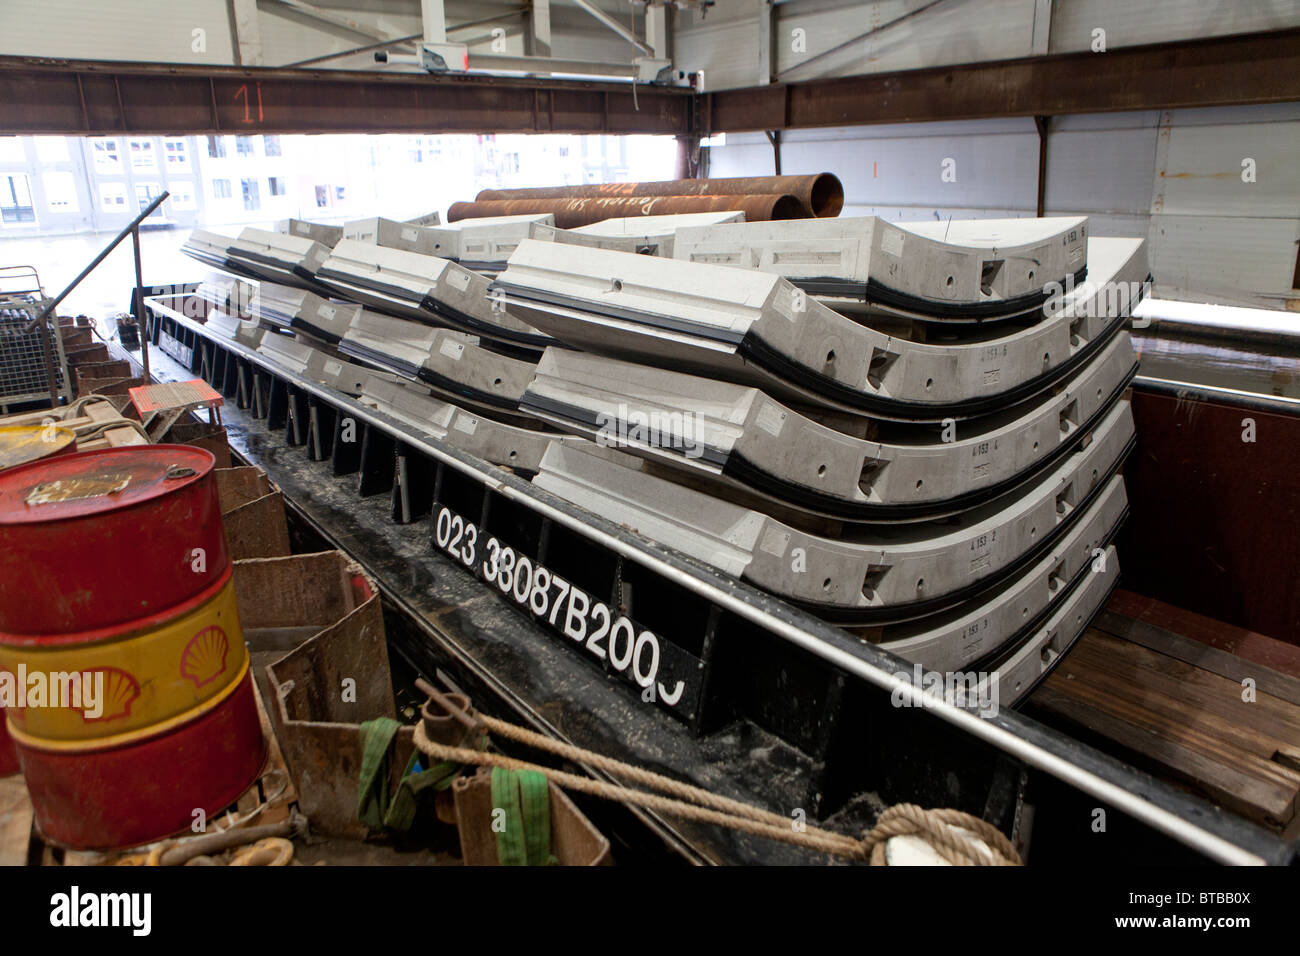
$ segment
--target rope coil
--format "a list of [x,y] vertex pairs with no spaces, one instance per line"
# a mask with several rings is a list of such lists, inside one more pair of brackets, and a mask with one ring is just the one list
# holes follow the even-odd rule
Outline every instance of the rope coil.
[[944,860],[954,865],[1021,865],[1019,854],[1003,833],[984,820],[954,809],[925,809],[912,804],[896,804],[881,815],[875,827],[861,839],[801,823],[782,816],[627,763],[546,737],[533,731],[481,714],[474,716],[490,732],[577,763],[589,765],[661,793],[653,793],[549,768],[488,751],[437,743],[429,738],[421,721],[415,725],[413,738],[416,748],[435,759],[473,765],[540,772],[563,789],[657,811],[683,819],[714,824],[820,852],[876,865],[886,865],[886,844],[892,837],[910,835],[924,839]]

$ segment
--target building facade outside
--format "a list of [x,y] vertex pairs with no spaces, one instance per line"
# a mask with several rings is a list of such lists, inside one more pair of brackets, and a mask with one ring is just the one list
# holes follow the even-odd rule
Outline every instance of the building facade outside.
[[164,190],[172,194],[144,228],[213,228],[235,234],[242,225],[269,227],[279,219],[298,218],[334,223],[373,216],[407,219],[446,209],[454,201],[472,199],[484,188],[668,178],[672,174],[675,146],[671,137],[636,136],[339,134],[335,135],[224,135],[180,137],[114,137],[0,136],[0,239],[117,232]]
[[165,189],[172,195],[148,221],[147,227],[193,227],[205,219],[194,137],[34,137],[4,136],[0,138],[0,238],[119,231]]

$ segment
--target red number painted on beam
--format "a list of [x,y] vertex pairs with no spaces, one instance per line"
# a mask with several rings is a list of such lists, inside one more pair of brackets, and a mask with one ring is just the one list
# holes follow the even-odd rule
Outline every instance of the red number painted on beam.
[[[243,123],[252,124],[250,107],[247,88],[247,84],[242,84],[236,92],[234,99],[238,101],[242,97],[244,104],[244,114]],[[260,80],[254,84],[257,104],[257,122],[261,123],[264,119]]]

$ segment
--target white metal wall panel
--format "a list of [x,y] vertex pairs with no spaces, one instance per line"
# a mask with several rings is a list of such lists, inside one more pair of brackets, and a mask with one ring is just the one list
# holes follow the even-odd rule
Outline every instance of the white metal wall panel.
[[[1151,211],[1174,215],[1213,216],[1227,214],[1242,217],[1293,218],[1300,213],[1300,104],[1282,104],[1280,108],[1238,108],[1231,110],[1200,110],[1174,111],[1167,114],[1167,130],[1157,156]],[[1243,181],[1246,159],[1253,160],[1254,182]]]
[[[3,0],[0,4],[0,54],[111,60],[140,60],[183,63],[232,63],[232,50],[226,0],[119,0],[115,2],[88,2],[84,0]],[[195,30],[202,30],[203,50],[196,50]]]
[[[782,137],[783,174],[833,171],[845,185],[846,214],[867,214],[864,210],[899,210],[903,219],[1033,214],[1036,201],[1037,135],[1031,120],[1020,118],[785,132]],[[772,150],[763,134],[728,135],[726,145],[710,150],[710,176],[772,174]],[[956,182],[946,182],[942,178],[945,160],[955,161]]]
[[[686,17],[678,17],[679,26],[673,37],[674,68],[687,71],[703,70],[706,91],[759,85],[765,82],[761,69],[759,50],[760,22],[758,15],[721,19],[711,10],[707,18],[693,23]],[[756,7],[751,3],[746,3],[745,7]]]
[[1160,113],[1153,112],[1124,113],[1060,117],[1052,119],[1048,141],[1045,210],[1048,215],[1089,215],[1092,219],[1092,235],[1144,237],[1148,234],[1151,193]]
[[[795,81],[824,76],[839,76],[892,71],[1026,56],[1032,53],[1035,0],[945,0],[925,10],[928,0],[884,0],[872,3],[806,12],[802,3],[780,5],[774,48],[781,79]],[[822,57],[817,56],[869,31],[879,31],[841,50]],[[806,52],[795,52],[795,29],[805,30]]]
[[[1171,111],[1162,114],[1154,162],[1149,240],[1153,270],[1160,293],[1178,297],[1210,292],[1218,299],[1277,308],[1283,299],[1295,297],[1292,289],[1300,228],[1300,168],[1295,159],[1300,137],[1300,103],[1263,106]],[[1255,182],[1243,182],[1242,159],[1254,159]]]
[[[1300,136],[1300,103],[1228,109],[1088,115],[1055,118],[1049,133],[1046,206],[1048,215],[1089,215],[1094,236],[1147,236],[1153,273],[1161,294],[1273,307],[1290,296],[1300,223],[1300,166],[1294,159]],[[1037,181],[1037,134],[1030,120],[1006,119],[785,132],[782,145],[783,173],[809,173],[828,170],[840,177],[846,189],[844,215],[876,215],[895,220],[1033,216]],[[772,148],[763,134],[732,135],[709,152],[711,176],[768,175],[774,171]],[[1240,160],[1247,154],[1257,161],[1257,183],[1242,184]],[[943,158],[956,160],[957,182],[944,183],[939,175]]]
[[1056,0],[1052,12],[1050,51],[1054,53],[1092,50],[1093,30],[1104,29],[1107,49],[1137,45],[1288,28],[1300,25],[1300,5],[1293,0]]
[[1148,249],[1151,268],[1159,295],[1176,298],[1192,298],[1282,309],[1284,299],[1294,297],[1291,287],[1296,261],[1296,243],[1300,236],[1300,220],[1286,219],[1152,215]]

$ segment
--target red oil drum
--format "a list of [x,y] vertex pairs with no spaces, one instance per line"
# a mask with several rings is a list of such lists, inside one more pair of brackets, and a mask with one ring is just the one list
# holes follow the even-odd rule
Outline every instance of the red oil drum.
[[190,827],[199,811],[214,814],[234,800],[260,772],[265,752],[222,527],[211,453],[190,446],[160,445],[98,450],[39,461],[0,472],[0,696],[42,833],[53,842],[77,848],[107,849],[141,844]]
[[[39,460],[76,451],[76,433],[52,423],[48,425],[10,426],[0,427],[0,470]],[[4,707],[0,703],[0,777],[19,772],[18,756],[7,733]]]
[[4,708],[0,706],[0,778],[9,775],[19,772],[20,767],[17,753],[7,732],[6,725],[6,713]]

